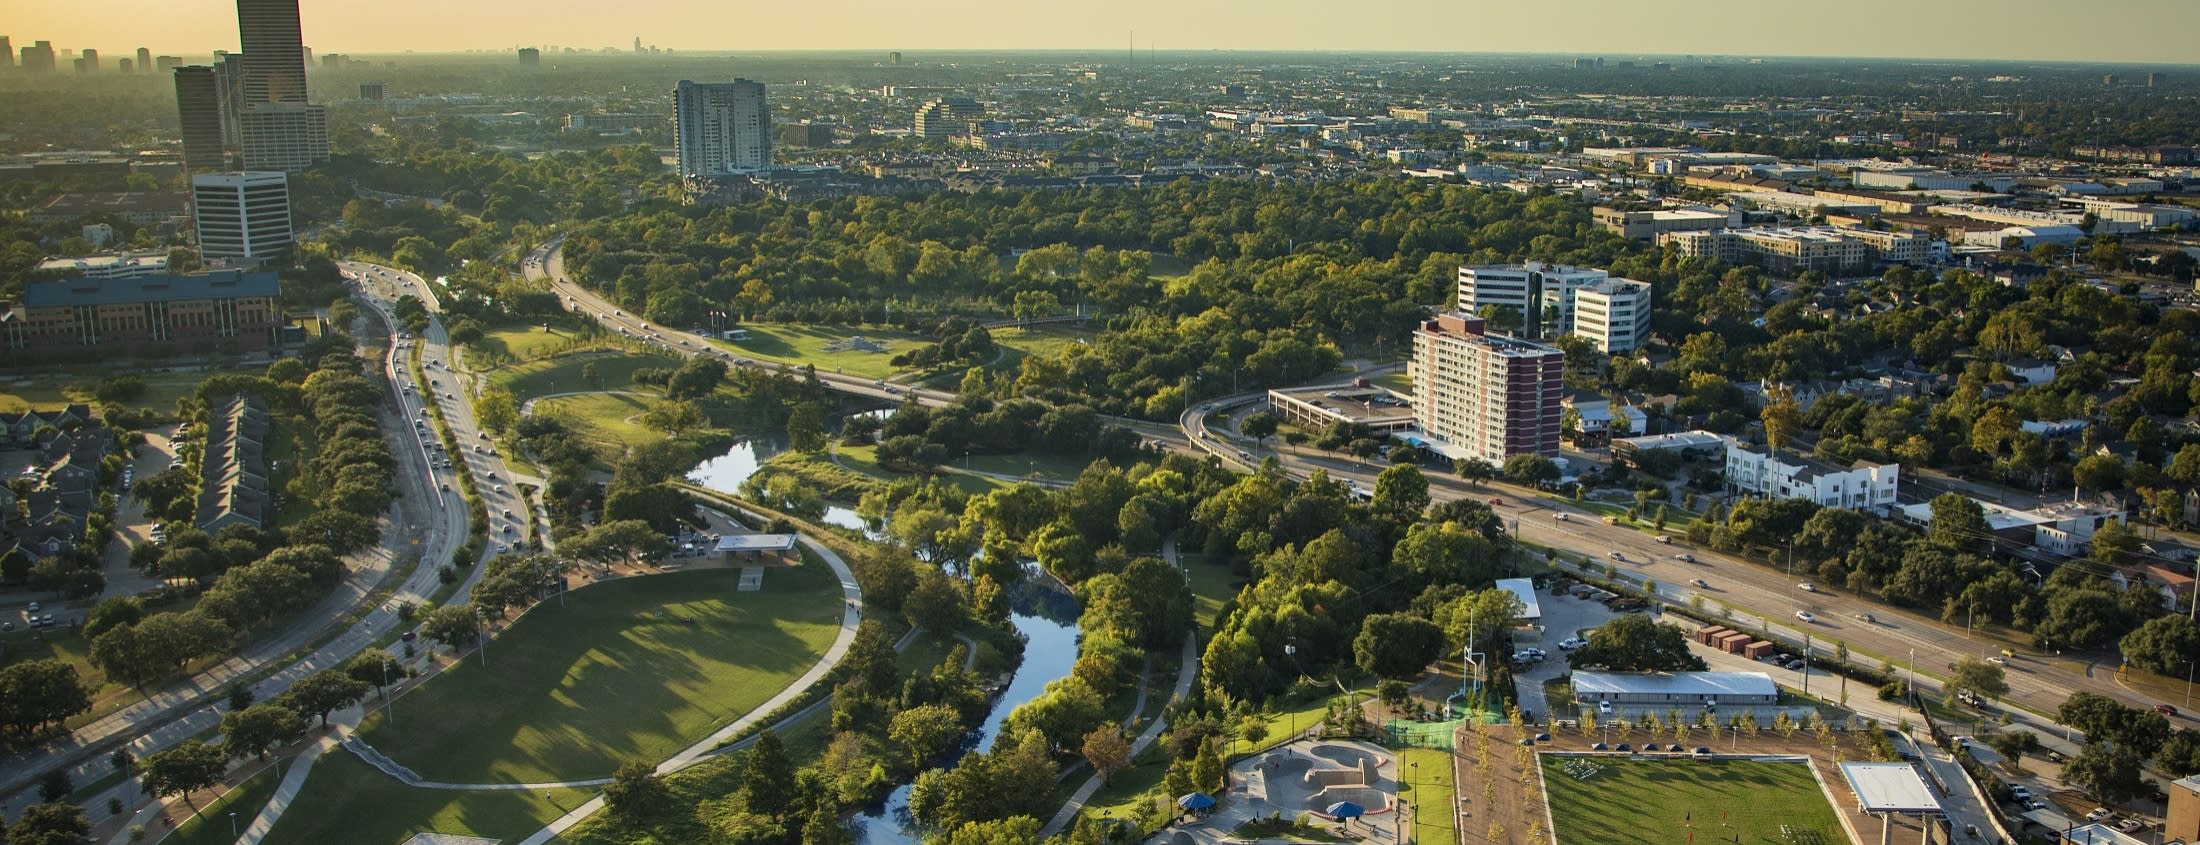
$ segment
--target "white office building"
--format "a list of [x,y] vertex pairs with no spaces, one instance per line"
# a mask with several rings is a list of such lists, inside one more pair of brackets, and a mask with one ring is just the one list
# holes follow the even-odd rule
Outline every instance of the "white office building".
[[223,262],[233,264],[256,263],[283,253],[294,240],[286,174],[279,172],[245,172],[199,174],[192,177],[192,209],[201,257],[209,263]]
[[1806,499],[1824,507],[1859,509],[1896,505],[1900,465],[1859,461],[1847,468],[1792,453],[1779,453],[1727,439],[1726,480],[1729,494],[1750,494],[1768,498]]
[[1546,330],[1565,332],[1570,325],[1575,289],[1608,278],[1609,274],[1603,270],[1551,264],[1463,267],[1458,268],[1457,303],[1459,310],[1478,315],[1487,307],[1509,308],[1521,318],[1521,337],[1543,337]]
[[675,90],[676,154],[681,176],[718,176],[765,169],[771,165],[771,126],[764,84],[740,78],[728,83],[698,83],[682,79]]
[[167,250],[140,252],[120,252],[76,258],[48,258],[37,266],[39,272],[74,278],[93,279],[123,279],[166,274],[168,258]]
[[1648,340],[1652,299],[1651,286],[1645,282],[1619,278],[1607,278],[1582,286],[1574,291],[1571,311],[1572,333],[1593,343],[1600,352],[1611,354],[1632,351],[1640,347]]

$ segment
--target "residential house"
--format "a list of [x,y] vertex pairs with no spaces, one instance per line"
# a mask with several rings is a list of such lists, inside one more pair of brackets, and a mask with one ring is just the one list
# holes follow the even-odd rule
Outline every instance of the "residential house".
[[265,523],[271,502],[265,445],[270,424],[265,398],[254,395],[240,395],[210,402],[206,447],[201,459],[202,481],[195,522],[199,528],[212,534],[230,525],[246,525],[257,528]]

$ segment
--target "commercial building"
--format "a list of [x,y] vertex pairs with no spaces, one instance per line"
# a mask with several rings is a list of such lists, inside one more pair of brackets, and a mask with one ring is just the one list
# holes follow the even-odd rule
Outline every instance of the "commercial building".
[[365,82],[358,85],[358,98],[364,100],[379,101],[384,100],[387,94],[387,84],[382,82]]
[[1728,494],[1750,494],[1768,498],[1809,500],[1823,507],[1856,509],[1896,505],[1900,465],[1860,461],[1846,467],[1791,453],[1780,453],[1728,439],[1726,454],[1726,485]]
[[1453,312],[1426,320],[1416,332],[1408,371],[1413,387],[1411,402],[1420,429],[1436,441],[1427,446],[1450,458],[1479,458],[1496,464],[1513,454],[1558,455],[1560,446],[1563,354],[1555,348],[1488,333],[1483,318]]
[[244,67],[242,86],[246,104],[307,102],[306,55],[303,44],[298,0],[237,0],[237,12]]
[[2169,795],[2162,834],[2165,841],[2183,841],[2189,843],[2200,843],[2200,775],[2192,775],[2170,782],[2167,791]]
[[1832,274],[1868,269],[1876,261],[1894,263],[1922,263],[1931,257],[1931,237],[1911,231],[1885,231],[1823,227],[1762,227],[1711,232],[1678,232],[1659,236],[1661,243],[1675,244],[1685,256],[1712,258],[1730,263],[1759,265],[1779,275],[1792,275],[1811,270]]
[[37,40],[33,45],[20,48],[20,68],[27,73],[51,73],[56,67],[56,52],[49,40]]
[[30,211],[26,220],[38,224],[64,222],[95,215],[112,215],[132,225],[157,225],[187,214],[187,195],[175,192],[158,191],[154,192],[85,192],[61,194]]
[[[1487,308],[1504,308],[1519,316],[1522,337],[1540,337],[1546,328],[1564,331],[1573,304],[1573,292],[1583,286],[1609,277],[1605,270],[1544,263],[1528,265],[1464,266],[1458,269],[1457,306],[1460,310],[1479,315]],[[1547,309],[1546,305],[1556,305],[1557,309]]]
[[141,351],[198,352],[224,348],[245,353],[277,347],[283,322],[277,302],[279,291],[277,273],[228,270],[194,275],[168,275],[106,280],[84,279],[25,283],[21,306],[0,316],[0,345],[9,355],[34,359],[102,356]]
[[1576,700],[1585,704],[1609,702],[1616,707],[1681,705],[1710,706],[1721,704],[1745,705],[1778,704],[1778,688],[1767,674],[1756,672],[1709,672],[1637,673],[1578,671],[1571,674],[1571,684]]
[[1712,432],[1699,430],[1613,439],[1611,446],[1615,460],[1630,466],[1638,466],[1641,454],[1657,452],[1675,452],[1686,458],[1711,458],[1723,455],[1727,438]]
[[671,122],[663,113],[574,113],[566,115],[565,124],[569,129],[603,132],[629,132],[663,128]]
[[764,84],[738,78],[730,83],[697,83],[681,79],[675,90],[676,153],[680,176],[718,176],[765,169],[771,165],[770,119]]
[[[2045,558],[2075,557],[2086,553],[2093,535],[2109,522],[2124,522],[2125,516],[2121,509],[2080,501],[2047,502],[2030,509],[2017,509],[1991,502],[1973,499],[1979,506],[1998,547],[2011,552]],[[1921,527],[1931,525],[1931,505],[1927,502],[1900,506],[1896,513],[1897,518]]]
[[188,172],[212,172],[232,169],[236,166],[229,154],[224,119],[223,79],[217,68],[210,66],[178,67],[173,74],[181,129],[184,166]]
[[1679,231],[1703,231],[1723,229],[1735,224],[1733,214],[1702,208],[1628,211],[1598,207],[1593,210],[1593,219],[1607,230],[1633,240],[1654,240],[1660,233]]
[[1386,390],[1363,383],[1286,389],[1273,389],[1268,392],[1269,406],[1288,423],[1306,430],[1319,432],[1338,422],[1365,426],[1379,435],[1410,430],[1417,424],[1410,404],[1392,395]]
[[1625,279],[1606,278],[1583,286],[1574,290],[1572,306],[1572,334],[1590,341],[1600,352],[1611,354],[1635,350],[1648,341],[1652,300],[1651,287],[1649,283]]
[[943,140],[966,131],[966,122],[955,117],[952,109],[940,100],[932,100],[918,107],[913,116],[912,132],[915,136],[929,140]]
[[77,258],[52,258],[41,262],[37,268],[38,272],[87,279],[118,279],[165,274],[169,255],[164,251],[135,252],[121,252]]
[[255,104],[239,114],[238,125],[243,168],[250,171],[299,172],[328,160],[330,155],[326,107],[318,104],[284,102]]
[[520,48],[517,52],[517,57],[520,65],[528,67],[539,67],[541,58],[540,49],[532,47]]
[[1987,192],[2006,193],[2015,185],[2015,177],[2005,174],[1977,173],[1954,173],[1927,167],[1896,167],[1892,168],[1859,168],[1851,171],[1851,183],[1860,188],[1903,191],[1908,190],[1946,190],[1969,191],[1983,184]]
[[203,259],[212,262],[257,263],[282,254],[294,240],[286,175],[280,172],[246,172],[202,174],[192,177],[192,201],[198,244]]

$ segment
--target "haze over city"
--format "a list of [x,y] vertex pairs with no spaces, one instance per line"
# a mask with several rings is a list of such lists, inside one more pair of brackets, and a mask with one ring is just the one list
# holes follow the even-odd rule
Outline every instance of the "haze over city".
[[[1224,0],[1143,0],[1098,4],[972,0],[949,3],[856,0],[824,6],[796,3],[729,3],[716,0],[646,0],[618,3],[516,0],[308,1],[302,8],[307,43],[317,50],[359,53],[456,51],[547,44],[581,48],[625,47],[635,35],[656,47],[702,51],[817,50],[1127,50],[1134,31],[1139,49],[1609,54],[1918,57],[2034,61],[2126,61],[2188,63],[2196,60],[2191,33],[2200,32],[2200,5],[2184,0],[2104,0],[2090,4],[2051,0],[1862,0],[1833,4],[1772,0],[1702,0],[1682,6],[1621,0],[1555,0],[1533,3],[1419,0],[1357,8],[1319,0],[1274,0],[1253,6]],[[22,39],[34,34],[58,44],[116,50],[141,46],[193,56],[235,45],[229,7],[217,0],[113,0],[93,15],[68,0],[18,0],[0,23]]]

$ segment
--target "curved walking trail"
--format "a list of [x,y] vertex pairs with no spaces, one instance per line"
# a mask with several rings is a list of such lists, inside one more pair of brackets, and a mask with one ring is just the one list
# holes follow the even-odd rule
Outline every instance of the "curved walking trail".
[[[1051,837],[1063,831],[1104,783],[1100,775],[1096,773],[1079,786],[1062,808],[1040,831],[1040,838]],[[1179,674],[1169,700],[1172,703],[1183,700],[1188,694],[1199,668],[1198,632],[1194,630],[1187,635],[1182,651]],[[1134,759],[1154,742],[1167,726],[1166,717],[1156,717],[1131,744],[1129,756]],[[1164,559],[1181,567],[1176,540],[1173,535],[1164,540],[1162,551]],[[1136,712],[1143,712],[1143,690],[1141,690],[1141,705]]]

